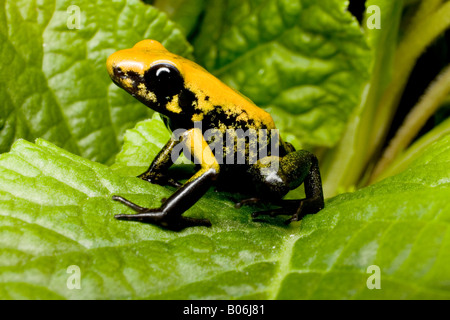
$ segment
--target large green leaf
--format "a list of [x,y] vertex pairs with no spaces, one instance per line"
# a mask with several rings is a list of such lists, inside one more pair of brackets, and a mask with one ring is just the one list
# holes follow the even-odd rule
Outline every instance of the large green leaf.
[[[228,194],[211,191],[185,214],[211,219],[213,226],[191,228],[178,233],[145,224],[115,220],[112,215],[132,211],[110,199],[113,194],[123,195],[142,205],[159,206],[161,198],[171,195],[173,189],[153,185],[128,175],[146,163],[144,157],[133,164],[126,152],[120,154],[115,170],[72,154],[42,140],[33,144],[21,140],[14,145],[11,151],[0,156],[0,298],[159,298],[167,299],[270,298],[296,299],[313,298],[450,298],[450,270],[447,252],[450,241],[447,231],[450,212],[447,202],[450,176],[450,136],[446,136],[433,145],[403,173],[355,193],[342,195],[327,201],[325,209],[315,215],[307,216],[302,222],[284,226],[282,218],[253,222],[249,214],[257,208],[235,209]],[[141,124],[127,134],[124,150],[135,147],[136,154],[153,149],[168,137],[160,136],[159,122],[156,118]],[[366,283],[371,274],[366,271],[370,265],[377,265],[381,271],[381,290],[367,288]],[[69,278],[68,266],[79,266],[81,273],[81,289],[68,289],[67,282]],[[145,143],[154,135],[154,143]],[[128,162],[131,166],[129,171],[125,170]]]
[[208,1],[205,17],[198,36],[194,41],[195,55],[199,62],[228,84],[250,97],[256,104],[268,110],[283,133],[286,139],[297,145],[318,146],[332,146],[337,142],[352,111],[359,104],[362,88],[369,77],[370,53],[358,23],[346,10],[349,1],[341,0],[313,1],[309,0],[284,1],[278,0],[236,0],[226,1],[214,0]]
[[[0,67],[2,74],[0,81],[0,152],[8,151],[12,143],[19,138],[30,140],[41,137],[87,158],[104,163],[112,162],[121,145],[124,131],[151,114],[149,110],[112,84],[106,71],[105,62],[108,55],[119,49],[130,47],[144,38],[153,38],[159,40],[171,50],[189,57],[191,48],[182,34],[166,16],[155,9],[136,0],[106,1],[70,0],[18,1],[0,0]],[[81,15],[79,29],[69,29],[77,14],[76,7]]]
[[[327,208],[316,216],[309,216],[303,222],[300,236],[293,247],[290,257],[290,267],[280,287],[278,298],[375,299],[450,299],[450,273],[448,252],[450,244],[448,226],[450,211],[447,200],[450,189],[450,136],[446,136],[427,149],[422,157],[418,159],[403,173],[361,190],[334,198],[327,203]],[[366,269],[372,265],[378,266],[381,271],[381,289],[368,290],[366,282],[371,274]]]
[[[0,294],[2,298],[127,298],[162,297],[185,286],[200,286],[198,297],[257,296],[265,297],[264,287],[271,278],[250,279],[246,273],[264,269],[262,275],[270,273],[283,238],[296,229],[280,227],[280,221],[276,224],[252,223],[249,209],[236,210],[226,196],[218,197],[214,191],[204,197],[187,215],[208,217],[215,226],[211,228],[192,228],[179,233],[163,230],[150,225],[123,222],[114,219],[112,215],[128,211],[124,206],[111,200],[113,194],[124,195],[135,201],[155,207],[173,191],[135,178],[119,176],[107,167],[71,154],[40,139],[34,144],[20,140],[13,147],[11,152],[0,156],[0,209],[2,213],[0,225],[0,244],[2,253],[0,257]],[[66,270],[70,265],[77,265],[82,270],[81,290],[69,290],[66,285],[68,277]],[[212,286],[224,283],[212,291],[200,284],[205,281],[212,281]],[[247,284],[243,283],[237,277],[244,278]]]

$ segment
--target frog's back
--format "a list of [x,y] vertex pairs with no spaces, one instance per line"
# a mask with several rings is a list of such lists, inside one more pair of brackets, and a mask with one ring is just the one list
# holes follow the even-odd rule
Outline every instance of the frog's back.
[[237,91],[228,86],[204,69],[191,61],[179,57],[186,61],[182,68],[185,73],[185,89],[192,93],[195,98],[193,104],[191,120],[196,121],[201,121],[208,125],[214,126],[220,130],[225,129],[275,129],[275,125],[273,120],[269,113],[258,107],[249,99]]

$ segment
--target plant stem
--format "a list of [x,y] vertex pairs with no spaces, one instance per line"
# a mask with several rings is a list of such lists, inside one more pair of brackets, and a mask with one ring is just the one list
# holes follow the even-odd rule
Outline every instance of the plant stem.
[[443,0],[422,0],[418,9],[416,13],[410,22],[412,26],[417,24],[429,15],[433,13],[441,4]]
[[433,83],[429,87],[419,103],[413,108],[383,154],[380,160],[376,166],[370,179],[370,183],[375,181],[377,178],[395,158],[398,154],[408,146],[429,118],[429,117],[435,113],[450,92],[450,64],[441,73]]
[[399,173],[405,170],[418,156],[422,155],[425,149],[433,143],[442,137],[450,133],[450,118],[448,118],[432,130],[421,137],[415,142],[403,153],[398,156],[380,175],[375,178],[374,182],[380,181],[388,177]]

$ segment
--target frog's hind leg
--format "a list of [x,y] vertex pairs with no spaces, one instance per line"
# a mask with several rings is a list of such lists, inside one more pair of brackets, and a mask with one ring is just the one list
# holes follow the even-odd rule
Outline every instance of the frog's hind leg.
[[[284,193],[297,188],[303,183],[304,185],[306,198],[297,200],[276,200],[272,203],[279,208],[264,211],[254,212],[252,216],[257,217],[264,215],[274,216],[281,215],[287,215],[292,216],[285,222],[300,221],[305,215],[316,213],[324,208],[324,200],[320,173],[317,158],[311,153],[305,150],[289,152],[286,156],[279,158],[278,166],[271,170],[269,166],[265,166],[260,163],[255,166],[259,171],[259,183],[263,182],[267,196],[271,193],[278,194]],[[276,157],[271,157],[273,162]],[[260,171],[265,168],[265,171]]]

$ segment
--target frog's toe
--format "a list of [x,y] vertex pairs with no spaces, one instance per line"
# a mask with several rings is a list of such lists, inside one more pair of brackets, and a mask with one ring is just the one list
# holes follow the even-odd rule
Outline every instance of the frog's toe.
[[245,205],[249,205],[256,204],[260,202],[261,202],[261,200],[260,198],[252,197],[253,198],[244,199],[240,201],[235,203],[235,208],[238,209]]
[[144,212],[148,210],[148,208],[145,208],[138,205],[120,196],[114,195],[112,196],[112,200],[122,203],[135,211],[139,213]]
[[252,215],[253,219],[254,218],[266,215],[266,216],[275,217],[279,215],[291,215],[293,214],[291,210],[288,208],[279,208],[275,209],[268,210],[253,212]]
[[156,225],[175,231],[179,231],[188,227],[197,226],[202,226],[211,227],[211,222],[207,219],[201,219],[179,216],[172,216],[160,208],[144,208],[120,196],[113,196],[113,200],[123,203],[138,213],[134,214],[118,214],[113,217],[119,220],[134,221]]

